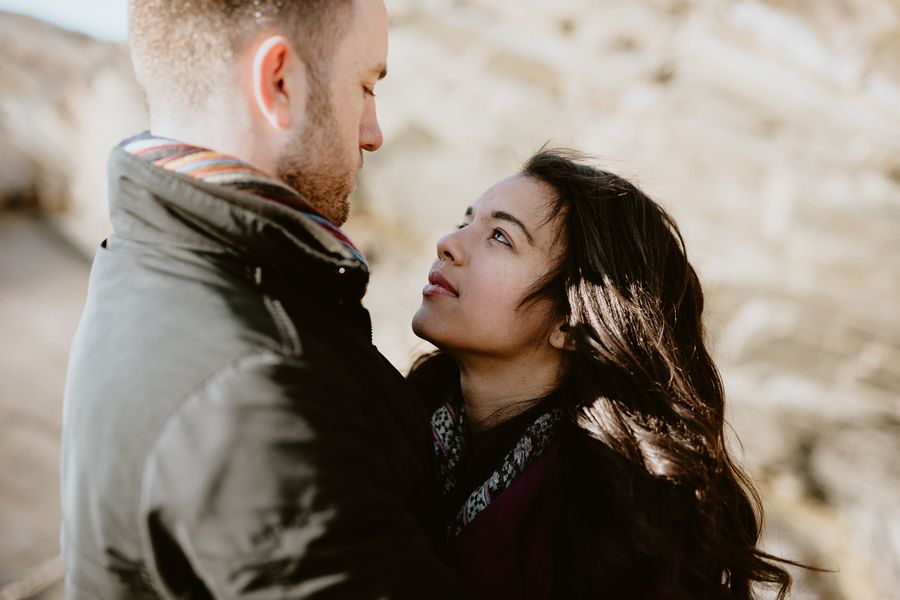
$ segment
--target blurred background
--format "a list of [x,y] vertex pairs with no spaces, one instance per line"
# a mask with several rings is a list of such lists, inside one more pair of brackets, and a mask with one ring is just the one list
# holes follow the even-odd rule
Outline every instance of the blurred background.
[[[497,180],[512,173],[544,142],[577,147],[598,156],[599,165],[632,179],[675,214],[707,291],[709,338],[726,383],[735,447],[760,483],[767,512],[765,541],[767,549],[836,571],[828,574],[797,573],[794,599],[900,599],[900,236],[900,0],[516,0],[387,0],[392,22],[389,78],[379,86],[379,114],[387,142],[382,150],[368,158],[347,230],[369,256],[374,271],[367,302],[374,318],[376,343],[401,371],[425,348],[408,329],[434,252],[434,240],[457,224],[465,207]],[[130,70],[125,39],[126,0],[0,0],[0,348],[0,600],[61,597],[62,566],[57,556],[59,428],[68,347],[80,314],[93,249],[106,235],[105,161],[111,146],[146,127],[144,107]]]

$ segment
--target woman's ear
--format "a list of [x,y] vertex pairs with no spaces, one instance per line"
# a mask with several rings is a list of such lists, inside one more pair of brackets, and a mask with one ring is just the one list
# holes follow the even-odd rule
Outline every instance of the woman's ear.
[[[291,46],[285,38],[280,36],[272,36],[264,41],[257,49],[253,58],[253,90],[257,108],[265,119],[274,129],[285,130],[291,126],[293,114],[303,114],[290,104],[298,102],[305,103],[305,90],[298,87],[306,86],[305,67],[297,61],[292,61],[299,64],[288,64],[291,53]],[[298,70],[292,73],[291,66]]]
[[551,346],[559,350],[569,351],[573,351],[576,349],[576,345],[574,337],[571,333],[571,329],[566,323],[561,323],[553,328],[549,339]]

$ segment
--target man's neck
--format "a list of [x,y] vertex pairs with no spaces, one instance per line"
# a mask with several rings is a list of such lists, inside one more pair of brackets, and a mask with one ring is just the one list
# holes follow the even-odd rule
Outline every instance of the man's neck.
[[259,143],[261,137],[243,128],[236,122],[230,127],[221,127],[214,125],[217,121],[211,116],[204,120],[202,129],[191,123],[184,123],[168,119],[152,119],[150,130],[154,136],[174,140],[197,147],[205,148],[235,157],[271,176],[275,176],[277,170],[275,156],[266,145]]
[[533,353],[519,358],[475,356],[457,356],[460,372],[460,383],[471,430],[477,434],[527,409],[533,400],[538,399],[554,390],[560,382],[563,371],[562,354]]

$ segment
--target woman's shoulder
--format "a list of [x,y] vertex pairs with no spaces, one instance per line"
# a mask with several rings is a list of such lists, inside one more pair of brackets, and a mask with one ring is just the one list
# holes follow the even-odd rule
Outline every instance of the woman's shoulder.
[[678,565],[684,553],[680,533],[688,513],[679,495],[672,492],[670,482],[651,477],[588,433],[576,428],[569,435],[557,458],[553,485],[559,501],[554,528],[554,553],[562,596],[578,596],[587,591],[599,596],[663,600],[668,597],[661,592],[672,583],[678,572]]

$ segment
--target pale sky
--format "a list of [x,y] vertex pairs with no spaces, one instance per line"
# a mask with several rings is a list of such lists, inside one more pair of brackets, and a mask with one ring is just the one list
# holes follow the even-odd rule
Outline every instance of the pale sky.
[[0,10],[30,15],[67,28],[83,32],[102,39],[121,41],[126,40],[127,0],[0,0]]

